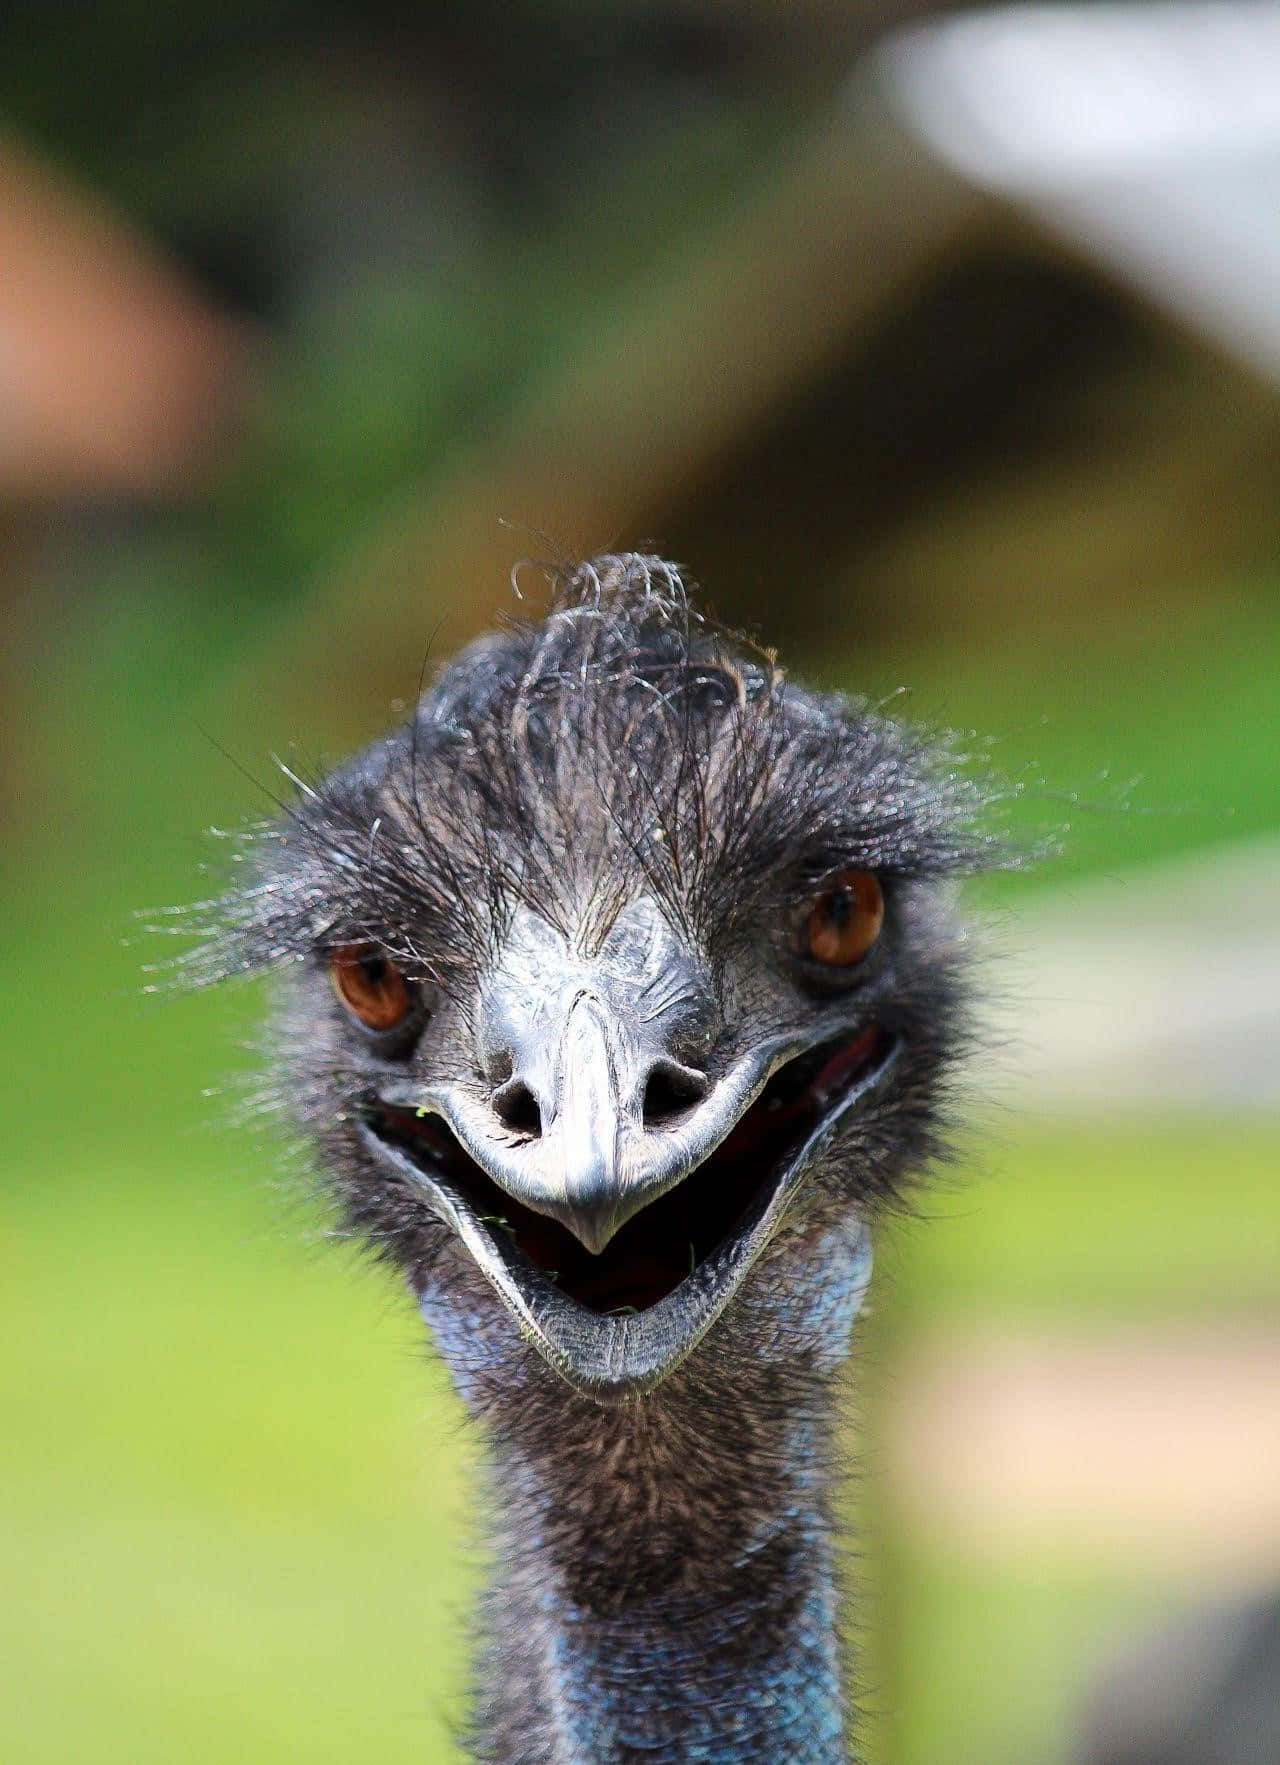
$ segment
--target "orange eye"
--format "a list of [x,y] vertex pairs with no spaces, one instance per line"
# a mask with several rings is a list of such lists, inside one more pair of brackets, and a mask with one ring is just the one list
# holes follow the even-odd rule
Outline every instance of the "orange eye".
[[333,951],[330,959],[331,975],[336,993],[348,1010],[366,1027],[375,1031],[388,1031],[402,1024],[413,1009],[413,997],[408,983],[398,968],[372,945],[343,945]]
[[805,938],[808,954],[826,966],[851,967],[866,955],[879,937],[884,917],[884,900],[880,884],[873,873],[851,869],[841,872],[814,901],[808,916]]

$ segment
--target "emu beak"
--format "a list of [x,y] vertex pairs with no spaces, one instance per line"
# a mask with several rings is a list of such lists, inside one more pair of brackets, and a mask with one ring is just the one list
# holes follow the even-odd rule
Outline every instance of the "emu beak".
[[547,1127],[558,1135],[557,1153],[563,1181],[563,1198],[552,1201],[553,1212],[594,1255],[602,1252],[621,1222],[623,1141],[629,1123],[619,1095],[607,1017],[598,1003],[581,994],[571,1007],[561,1043],[559,1108]]
[[363,1134],[370,1151],[416,1181],[466,1246],[534,1345],[571,1384],[603,1400],[634,1395],[669,1374],[719,1316],[779,1226],[817,1144],[890,1067],[897,1045],[872,1023],[849,1021],[849,1006],[818,1013],[809,1029],[762,1043],[713,1070],[692,1058],[711,1054],[722,1029],[697,968],[650,902],[628,907],[596,959],[582,960],[540,919],[519,916],[480,1006],[478,1055],[494,1079],[487,1097],[457,1082],[386,1088],[366,1115]]
[[700,965],[669,928],[652,902],[640,899],[623,911],[598,955],[585,959],[543,921],[525,909],[515,917],[499,966],[490,977],[481,1003],[477,1049],[483,1066],[496,1080],[487,1102],[455,1094],[446,1102],[445,1118],[472,1158],[517,1202],[564,1225],[591,1255],[600,1255],[623,1226],[686,1175],[731,1128],[743,1104],[737,1087],[717,1087],[696,1060],[716,1043],[721,1024]]

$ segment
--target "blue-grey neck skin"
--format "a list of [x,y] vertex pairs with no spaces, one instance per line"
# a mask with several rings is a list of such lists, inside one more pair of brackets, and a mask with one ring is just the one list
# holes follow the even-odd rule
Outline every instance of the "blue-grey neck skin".
[[867,1237],[852,1218],[798,1235],[775,1256],[686,1363],[650,1396],[610,1409],[581,1397],[532,1364],[524,1365],[526,1405],[508,1389],[495,1400],[505,1351],[486,1331],[465,1333],[442,1291],[423,1293],[423,1307],[467,1400],[483,1415],[491,1448],[489,1491],[498,1574],[482,1605],[473,1755],[491,1765],[764,1764],[836,1765],[849,1757],[833,1556],[833,1432],[840,1374],[871,1267]]
[[[515,1535],[503,1528],[498,1542],[512,1566],[503,1573],[484,1604],[489,1644],[481,1668],[499,1693],[481,1712],[480,1758],[517,1765],[605,1765],[638,1759],[665,1765],[694,1759],[716,1765],[792,1760],[832,1765],[847,1758],[845,1714],[840,1679],[829,1519],[818,1491],[798,1491],[796,1501],[755,1524],[749,1537],[705,1589],[659,1590],[651,1599],[635,1592],[624,1610],[604,1613],[573,1600],[553,1576],[521,1563]],[[806,1429],[793,1445],[799,1459],[818,1455]],[[523,1500],[515,1504],[522,1521],[529,1511]]]

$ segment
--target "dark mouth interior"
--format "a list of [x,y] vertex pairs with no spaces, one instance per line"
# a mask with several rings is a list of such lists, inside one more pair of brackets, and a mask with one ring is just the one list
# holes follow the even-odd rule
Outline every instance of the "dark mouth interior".
[[[782,1170],[845,1091],[885,1056],[888,1039],[873,1025],[851,1040],[839,1039],[819,1045],[778,1070],[722,1143],[689,1176],[628,1221],[598,1256],[589,1252],[565,1226],[517,1201],[489,1178],[464,1150],[441,1117],[378,1102],[366,1117],[377,1136],[402,1148],[465,1202],[497,1241],[505,1232],[529,1261],[573,1300],[600,1315],[642,1311],[662,1300],[725,1242],[744,1231],[757,1205],[766,1203]],[[749,1188],[743,1184],[747,1170],[755,1176]]]

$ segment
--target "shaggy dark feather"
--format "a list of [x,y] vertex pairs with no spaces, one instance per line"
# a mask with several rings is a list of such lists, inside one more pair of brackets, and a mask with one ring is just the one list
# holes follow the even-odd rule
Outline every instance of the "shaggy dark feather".
[[325,780],[303,785],[288,818],[262,829],[264,879],[230,898],[220,965],[255,969],[360,936],[385,940],[435,981],[472,979],[517,902],[561,921],[585,910],[598,929],[637,888],[652,891],[681,926],[712,945],[754,906],[778,906],[840,864],[857,863],[887,875],[918,878],[970,873],[999,855],[980,818],[992,797],[941,737],[875,715],[862,701],[793,690],[770,659],[742,659],[689,607],[677,572],[659,559],[629,556],[586,564],[560,579],[546,619],[479,640],[443,669],[410,726]]

